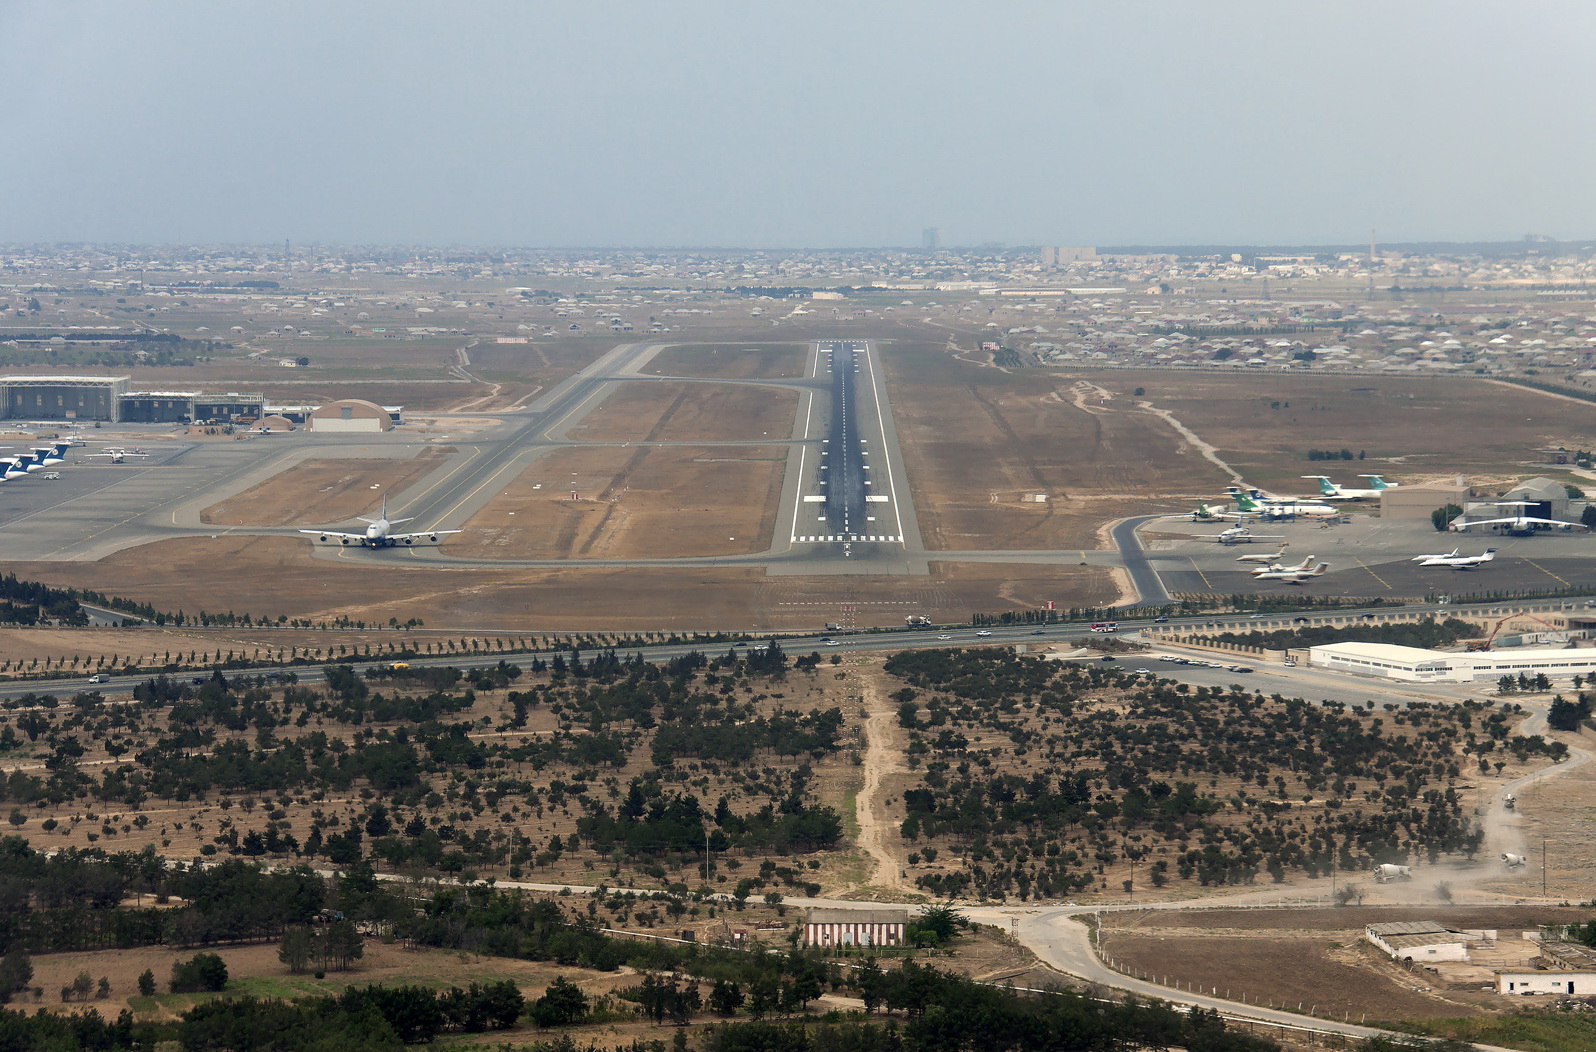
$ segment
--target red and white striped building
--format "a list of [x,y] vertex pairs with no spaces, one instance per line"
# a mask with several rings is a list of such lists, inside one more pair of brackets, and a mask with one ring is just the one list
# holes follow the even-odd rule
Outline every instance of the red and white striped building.
[[809,911],[804,930],[804,944],[809,947],[831,948],[856,946],[860,947],[903,946],[908,915],[905,910],[857,910],[837,908],[816,908]]

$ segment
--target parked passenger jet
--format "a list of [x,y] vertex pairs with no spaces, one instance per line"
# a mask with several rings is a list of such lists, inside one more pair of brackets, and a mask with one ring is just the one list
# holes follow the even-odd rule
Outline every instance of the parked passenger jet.
[[1220,521],[1239,518],[1238,513],[1224,509],[1211,507],[1205,503],[1200,503],[1197,509],[1191,513],[1191,521]]
[[108,458],[112,464],[122,464],[129,457],[146,457],[150,454],[138,449],[130,450],[119,448],[108,448],[100,453],[86,454],[86,458]]
[[34,464],[34,458],[32,452],[9,457],[0,458],[0,477],[7,481],[25,477]]
[[1367,488],[1349,488],[1336,485],[1327,476],[1301,476],[1306,479],[1317,479],[1320,484],[1320,499],[1325,501],[1340,500],[1349,500],[1358,501],[1377,497],[1386,490],[1399,487],[1401,483],[1386,483],[1380,475],[1365,474],[1358,477],[1371,479],[1371,486]]
[[389,520],[386,508],[386,496],[384,496],[381,511],[378,518],[356,517],[361,521],[369,524],[363,533],[347,533],[325,530],[299,529],[301,533],[316,536],[319,543],[378,548],[395,546],[432,545],[440,543],[439,537],[462,532],[457,530],[432,531],[416,533],[390,533],[392,527],[413,520],[409,519]]
[[1488,547],[1483,554],[1475,556],[1463,556],[1455,554],[1448,556],[1435,556],[1427,558],[1419,564],[1421,568],[1430,567],[1444,567],[1459,570],[1473,570],[1484,564],[1494,560],[1497,549]]
[[1278,581],[1285,583],[1300,585],[1310,580],[1323,575],[1329,568],[1328,564],[1320,562],[1311,569],[1300,568],[1284,569],[1276,571],[1266,571],[1255,575],[1254,580],[1259,581]]
[[1275,501],[1260,503],[1244,495],[1236,497],[1238,511],[1247,514],[1253,514],[1265,519],[1279,519],[1293,517],[1317,517],[1332,516],[1340,514],[1333,506],[1321,502]]
[[[1536,532],[1538,526],[1589,529],[1583,523],[1529,516],[1521,511],[1517,515],[1493,519],[1471,521],[1448,527],[1454,532],[1467,532],[1471,527],[1500,525],[1505,526],[1508,533],[1515,536],[1527,536]],[[1532,505],[1536,502],[1512,501],[1494,502],[1496,506],[1525,508]]]

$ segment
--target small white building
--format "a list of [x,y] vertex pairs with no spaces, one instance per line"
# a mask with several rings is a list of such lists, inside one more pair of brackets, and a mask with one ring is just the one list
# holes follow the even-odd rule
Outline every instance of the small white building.
[[1426,921],[1372,923],[1366,927],[1365,936],[1370,942],[1397,961],[1409,964],[1421,964],[1442,961],[1469,961],[1468,948],[1469,934]]
[[1557,971],[1531,970],[1527,971],[1501,971],[1496,973],[1498,993],[1506,995],[1549,995],[1569,997],[1585,997],[1596,996],[1596,971]]
[[858,910],[839,908],[816,908],[809,911],[804,930],[804,945],[809,947],[870,946],[903,946],[908,918],[907,911],[890,909]]
[[1596,674],[1596,648],[1570,649],[1563,647],[1522,648],[1476,653],[1456,653],[1379,643],[1345,642],[1309,647],[1309,665],[1329,670],[1408,682],[1434,682],[1467,683],[1481,680],[1494,681],[1505,675],[1511,676],[1544,674],[1555,681]]

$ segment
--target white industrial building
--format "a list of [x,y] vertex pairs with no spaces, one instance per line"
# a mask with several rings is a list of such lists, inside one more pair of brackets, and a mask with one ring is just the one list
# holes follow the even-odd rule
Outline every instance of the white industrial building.
[[1544,674],[1555,680],[1596,674],[1596,649],[1524,648],[1474,653],[1457,653],[1378,643],[1345,642],[1309,647],[1309,665],[1329,670],[1408,682],[1468,683],[1480,680],[1495,681],[1506,675],[1514,676]]
[[886,909],[860,910],[837,908],[816,908],[809,911],[804,930],[804,942],[805,946],[831,948],[849,946],[903,946],[908,916],[907,911]]

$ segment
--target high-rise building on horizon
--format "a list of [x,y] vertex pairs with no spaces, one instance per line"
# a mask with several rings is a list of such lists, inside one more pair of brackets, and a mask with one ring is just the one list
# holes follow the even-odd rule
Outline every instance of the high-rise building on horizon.
[[930,252],[938,250],[940,246],[940,232],[938,227],[929,227],[922,230],[922,246],[923,250]]

